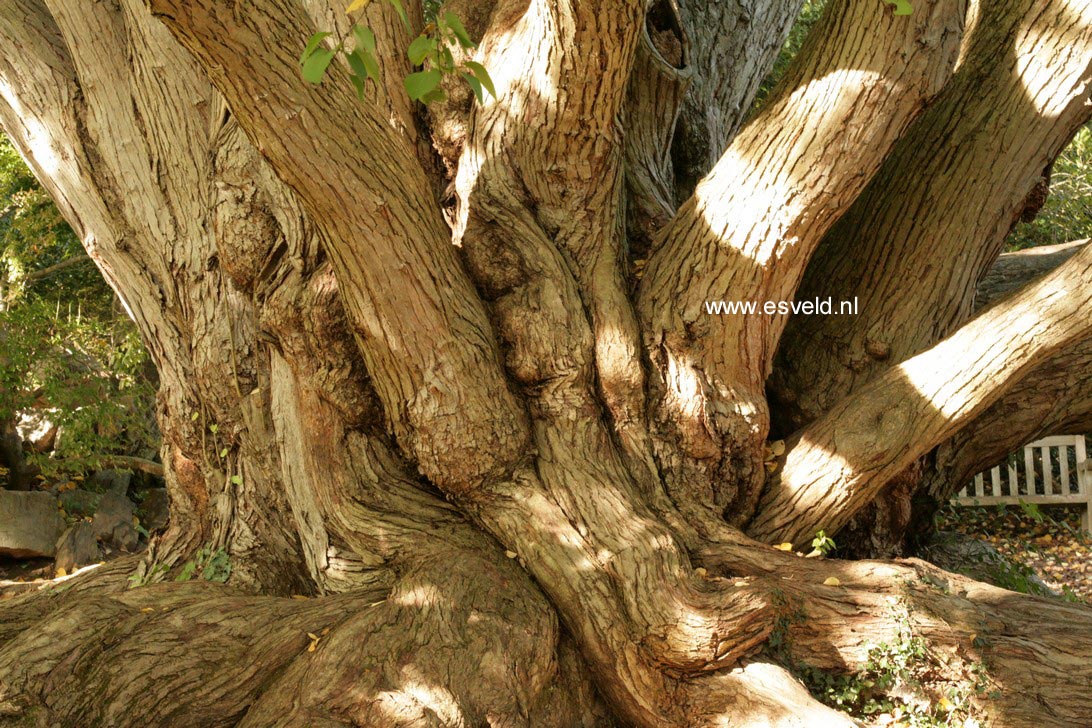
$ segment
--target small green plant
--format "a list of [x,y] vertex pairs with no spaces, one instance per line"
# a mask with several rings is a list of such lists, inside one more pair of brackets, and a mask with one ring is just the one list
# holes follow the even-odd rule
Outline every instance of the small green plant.
[[940,677],[948,666],[930,652],[924,640],[913,633],[908,610],[898,607],[895,614],[898,631],[895,641],[873,645],[861,670],[853,673],[839,673],[798,664],[790,666],[816,698],[828,705],[865,721],[875,721],[882,717],[885,722],[897,721],[912,728],[935,728],[963,725],[976,714],[972,698],[991,697],[991,684],[985,665],[977,662],[964,667],[958,680],[945,680]]
[[194,558],[184,564],[175,581],[189,581],[199,574],[201,579],[212,582],[225,583],[230,576],[232,569],[229,554],[223,549],[212,550],[211,546],[203,546],[195,553]]
[[18,416],[37,417],[57,428],[53,453],[28,453],[28,458],[47,478],[99,469],[105,457],[153,448],[157,433],[151,414],[154,410],[154,387],[145,375],[147,359],[134,328],[92,318],[66,315],[49,303],[31,298],[0,312],[0,422],[13,422]]
[[771,594],[771,602],[776,609],[778,614],[772,631],[767,640],[767,645],[776,658],[782,661],[787,661],[790,642],[790,628],[795,624],[803,623],[806,619],[807,615],[799,604],[791,604],[782,590],[776,589]]
[[[404,80],[405,90],[412,100],[427,103],[444,100],[447,96],[441,86],[444,76],[460,77],[468,85],[480,103],[484,103],[484,92],[496,97],[495,87],[485,67],[474,61],[457,61],[454,49],[469,50],[477,47],[459,17],[452,12],[430,7],[426,27],[408,46],[407,55],[412,65],[422,69],[409,74]],[[350,79],[360,99],[364,101],[367,82],[380,83],[380,69],[376,54],[376,38],[372,29],[355,21],[348,33],[331,48],[323,44],[333,34],[325,31],[314,34],[309,39],[300,57],[301,74],[306,81],[315,84],[321,83],[332,61],[340,54],[344,54],[350,71]],[[401,0],[387,0],[398,14],[408,33],[413,31]],[[347,9],[350,14],[364,11],[372,0],[354,0]],[[352,47],[347,46],[351,35]]]
[[838,547],[833,539],[826,535],[824,530],[819,530],[812,542],[812,546],[813,550],[824,556],[834,551]]
[[168,570],[168,565],[161,563],[150,566],[145,562],[142,561],[135,572],[128,577],[129,588],[133,589],[162,581]]
[[992,583],[999,587],[1021,593],[1040,596],[1056,596],[1053,592],[1042,584],[1034,570],[1026,564],[1011,558],[1007,558],[996,564],[993,573]]
[[1044,523],[1045,517],[1038,505],[1034,503],[1025,502],[1022,498],[1018,503],[1024,514],[1026,516],[1037,523]]

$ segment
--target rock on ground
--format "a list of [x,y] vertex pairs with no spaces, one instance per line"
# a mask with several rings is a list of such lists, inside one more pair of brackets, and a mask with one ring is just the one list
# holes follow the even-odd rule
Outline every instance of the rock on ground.
[[96,490],[107,492],[118,493],[123,496],[127,493],[133,477],[132,473],[127,471],[103,470],[95,473],[92,479],[92,484]]
[[93,516],[103,495],[78,488],[70,490],[59,492],[57,496],[64,511],[71,516],[86,517]]
[[16,558],[49,557],[54,555],[57,541],[65,529],[65,522],[59,512],[59,506],[55,497],[46,492],[23,492],[0,490],[0,554]]
[[135,550],[139,542],[139,534],[134,525],[134,504],[122,493],[112,491],[103,495],[93,519],[92,528],[96,539],[104,544],[128,551]]
[[101,558],[101,553],[91,524],[85,521],[78,521],[66,530],[57,542],[55,560],[55,568],[69,574],[73,573],[78,567],[99,562]]
[[139,515],[142,525],[149,531],[162,530],[167,524],[169,512],[169,499],[165,488],[153,488],[145,491],[143,499],[139,508]]

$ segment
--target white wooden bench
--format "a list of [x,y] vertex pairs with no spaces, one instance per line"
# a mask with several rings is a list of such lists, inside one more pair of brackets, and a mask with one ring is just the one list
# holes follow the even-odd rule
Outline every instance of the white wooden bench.
[[1087,457],[1084,435],[1050,437],[1030,443],[1023,448],[1022,467],[1018,453],[1008,461],[978,475],[952,499],[953,503],[964,505],[1016,504],[1020,502],[1039,504],[1079,504],[1084,506],[1081,523],[1082,531],[1092,531],[1092,462]]

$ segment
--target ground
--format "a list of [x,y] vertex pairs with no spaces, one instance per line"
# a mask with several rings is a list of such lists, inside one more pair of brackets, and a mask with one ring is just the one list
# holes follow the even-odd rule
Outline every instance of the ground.
[[1010,575],[1011,583],[997,585],[1018,590],[1022,585],[1020,565],[1025,565],[1035,572],[1049,588],[1069,598],[1092,604],[1092,538],[1080,530],[1081,507],[1024,505],[1004,507],[947,507],[937,515],[938,530],[958,532],[987,542],[1010,561],[1015,568]]

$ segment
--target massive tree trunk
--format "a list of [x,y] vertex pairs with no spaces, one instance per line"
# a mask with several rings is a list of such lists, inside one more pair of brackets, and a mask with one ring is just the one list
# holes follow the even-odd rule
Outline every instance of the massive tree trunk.
[[[754,120],[735,133],[794,11],[794,2],[740,15],[752,29],[741,47],[718,46],[713,29],[732,25],[712,3],[554,1],[453,3],[480,44],[472,55],[490,70],[498,96],[478,106],[454,79],[444,103],[414,107],[400,91],[408,39],[392,5],[372,2],[364,15],[379,40],[383,80],[358,101],[338,60],[321,86],[302,81],[297,60],[303,41],[319,27],[346,28],[340,2],[276,0],[247,6],[216,0],[11,0],[0,17],[0,120],[135,318],[160,372],[159,410],[171,525],[141,559],[114,563],[51,592],[8,600],[0,633],[0,718],[72,725],[831,725],[854,723],[811,697],[787,668],[858,670],[869,661],[869,645],[898,640],[906,627],[952,657],[945,680],[983,661],[1009,692],[975,709],[1000,725],[1071,725],[1092,714],[1091,669],[1052,625],[1092,635],[1090,611],[1001,593],[916,564],[842,563],[803,559],[767,545],[835,531],[906,467],[1009,393],[1040,359],[1089,336],[1090,251],[917,357],[887,371],[792,438],[782,463],[770,458],[765,383],[786,316],[707,317],[703,301],[792,299],[820,242],[953,73],[966,7],[957,0],[916,1],[910,18],[872,0],[835,0],[782,86]],[[169,583],[201,546],[224,550],[233,565],[228,586]],[[1036,679],[1053,712],[1044,721],[1020,692]],[[1028,655],[1019,635],[1046,619],[1048,628]],[[639,288],[629,251],[651,255]],[[674,203],[719,158],[677,212]],[[422,7],[408,2],[412,22],[423,24]]]

